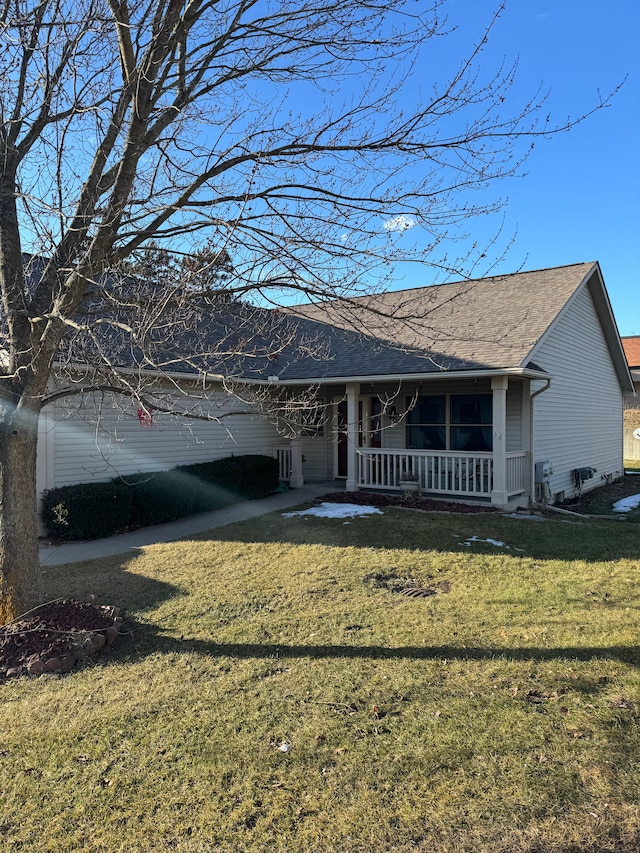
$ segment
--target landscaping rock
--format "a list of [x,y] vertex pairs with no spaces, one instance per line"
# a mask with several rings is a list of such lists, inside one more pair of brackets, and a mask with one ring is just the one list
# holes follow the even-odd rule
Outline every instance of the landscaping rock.
[[46,673],[59,673],[71,671],[79,661],[83,661],[96,654],[108,643],[113,643],[121,633],[123,621],[118,608],[98,606],[94,601],[82,601],[74,599],[66,599],[45,604],[33,610],[25,617],[0,628],[0,680],[28,674],[36,676]]

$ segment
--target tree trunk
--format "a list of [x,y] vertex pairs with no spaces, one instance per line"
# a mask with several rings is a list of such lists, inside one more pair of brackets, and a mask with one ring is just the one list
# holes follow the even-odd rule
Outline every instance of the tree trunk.
[[38,428],[38,412],[15,407],[0,401],[0,626],[5,624],[38,604],[40,600],[39,581],[39,553],[37,529],[36,460]]

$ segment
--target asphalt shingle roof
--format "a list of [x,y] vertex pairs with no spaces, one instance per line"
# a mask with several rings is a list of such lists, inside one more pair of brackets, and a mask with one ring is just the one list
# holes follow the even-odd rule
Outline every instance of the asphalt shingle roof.
[[[323,375],[335,377],[422,373],[463,370],[522,368],[528,366],[530,352],[596,264],[590,262],[568,266],[443,285],[422,287],[315,305],[299,305],[289,310],[297,316],[321,324],[330,343],[331,358]],[[309,378],[309,364],[298,362],[288,365],[279,378]]]
[[[185,374],[204,373],[246,380],[277,380],[294,382],[339,381],[352,377],[406,376],[457,371],[502,370],[532,367],[532,350],[582,283],[598,268],[594,262],[461,282],[388,292],[347,300],[301,305],[279,311],[237,303],[206,305],[194,312],[192,323],[174,328],[165,324],[146,336],[144,354],[137,341],[102,325],[103,345],[113,364],[145,370],[161,369]],[[92,355],[82,349],[94,340],[82,335],[70,342],[72,361],[91,363]]]

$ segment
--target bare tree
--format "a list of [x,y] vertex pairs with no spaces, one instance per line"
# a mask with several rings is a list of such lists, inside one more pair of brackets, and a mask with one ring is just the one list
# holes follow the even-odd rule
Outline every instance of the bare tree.
[[[416,81],[431,40],[448,33],[443,0],[420,4],[386,0],[3,0],[0,22],[0,288],[0,623],[25,610],[38,599],[35,470],[38,416],[42,406],[55,396],[79,392],[78,365],[84,365],[88,384],[140,396],[150,368],[169,373],[179,356],[168,329],[188,329],[220,311],[221,300],[234,303],[236,326],[214,349],[194,345],[191,367],[200,372],[218,370],[222,353],[249,361],[268,338],[276,348],[288,339],[287,326],[262,310],[259,331],[248,305],[275,306],[291,291],[313,300],[352,294],[381,281],[397,257],[421,259],[447,271],[463,269],[462,259],[448,259],[441,245],[449,225],[492,208],[472,202],[470,193],[518,170],[534,138],[569,128],[573,121],[551,126],[542,113],[539,93],[524,105],[509,102],[516,65],[487,72],[480,61],[493,21],[446,80]],[[181,281],[134,279],[125,262],[152,241],[159,251],[164,247],[201,259]],[[428,238],[413,255],[395,234],[414,224]],[[138,370],[124,375],[119,354],[136,352]]]

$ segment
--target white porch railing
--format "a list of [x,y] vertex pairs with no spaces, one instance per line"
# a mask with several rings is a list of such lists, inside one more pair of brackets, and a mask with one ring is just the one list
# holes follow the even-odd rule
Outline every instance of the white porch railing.
[[[409,475],[413,479],[417,478],[423,491],[428,493],[490,498],[493,488],[493,454],[454,452],[430,452],[415,450],[385,450],[374,448],[358,448],[358,486],[362,488],[382,488],[390,490],[401,490],[400,482]],[[506,478],[506,490],[510,496],[526,491],[526,452],[507,453]]]
[[527,480],[527,474],[528,454],[523,451],[518,452],[508,452],[506,455],[506,489],[509,496],[520,494],[526,492]]
[[287,482],[291,479],[292,463],[292,449],[291,445],[283,445],[273,447],[273,453],[278,462],[279,478],[282,481]]

